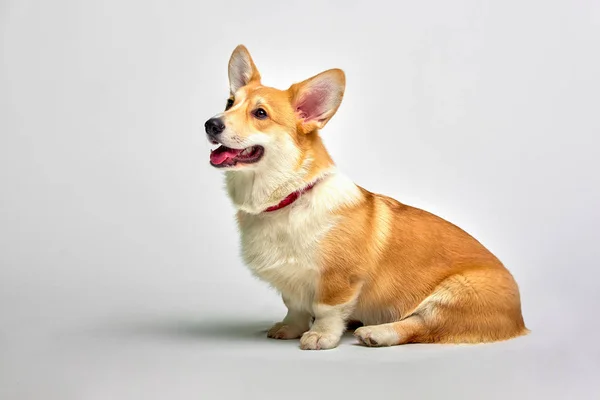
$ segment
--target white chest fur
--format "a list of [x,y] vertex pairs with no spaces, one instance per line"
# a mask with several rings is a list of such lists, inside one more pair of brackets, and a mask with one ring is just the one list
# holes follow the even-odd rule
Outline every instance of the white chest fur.
[[319,280],[320,270],[318,258],[319,244],[328,231],[336,224],[338,217],[332,211],[357,199],[360,195],[357,187],[345,177],[336,174],[326,178],[313,189],[303,195],[293,204],[275,212],[256,214],[243,214],[240,221],[242,252],[243,259],[254,274],[280,291],[284,297],[298,308],[310,311]]

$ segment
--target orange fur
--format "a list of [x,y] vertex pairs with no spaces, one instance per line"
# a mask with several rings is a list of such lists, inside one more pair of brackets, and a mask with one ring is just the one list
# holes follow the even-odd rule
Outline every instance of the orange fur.
[[[458,227],[428,212],[402,204],[392,199],[363,190],[363,200],[360,204],[337,211],[343,219],[323,241],[321,246],[322,268],[326,271],[321,286],[324,293],[348,290],[350,279],[362,283],[356,307],[351,317],[366,325],[370,325],[411,319],[411,324],[398,323],[396,329],[401,333],[398,344],[412,342],[484,342],[507,339],[527,333],[522,317],[519,291],[514,279],[498,259],[476,240]],[[321,301],[329,304],[332,294],[327,294]]]

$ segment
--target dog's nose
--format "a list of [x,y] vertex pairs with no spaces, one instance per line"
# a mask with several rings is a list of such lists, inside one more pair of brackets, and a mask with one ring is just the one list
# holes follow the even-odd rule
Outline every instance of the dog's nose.
[[207,121],[206,120],[205,127],[206,133],[212,135],[217,135],[223,132],[225,128],[225,126],[220,118],[212,118]]

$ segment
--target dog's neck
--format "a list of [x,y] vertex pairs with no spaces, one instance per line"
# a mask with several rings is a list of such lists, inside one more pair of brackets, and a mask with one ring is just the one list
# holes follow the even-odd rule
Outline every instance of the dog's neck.
[[286,197],[276,205],[267,208],[262,212],[272,212],[277,211],[286,207],[293,203],[303,194],[310,191],[318,182],[318,180],[310,183],[305,187],[293,192]]
[[329,168],[322,170],[315,174],[311,174],[306,172],[302,173],[276,176],[255,171],[242,171],[228,172],[226,175],[226,182],[229,195],[235,207],[244,212],[251,214],[259,214],[270,208],[278,206],[281,202],[293,193],[301,191],[315,182],[322,179],[326,176],[336,173],[334,165]]

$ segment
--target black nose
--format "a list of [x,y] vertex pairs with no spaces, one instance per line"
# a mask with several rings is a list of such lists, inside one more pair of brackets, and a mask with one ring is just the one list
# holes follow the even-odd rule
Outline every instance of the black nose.
[[222,133],[225,128],[225,126],[222,121],[218,118],[212,118],[207,121],[206,120],[205,127],[206,133],[212,135],[217,135],[221,133]]

